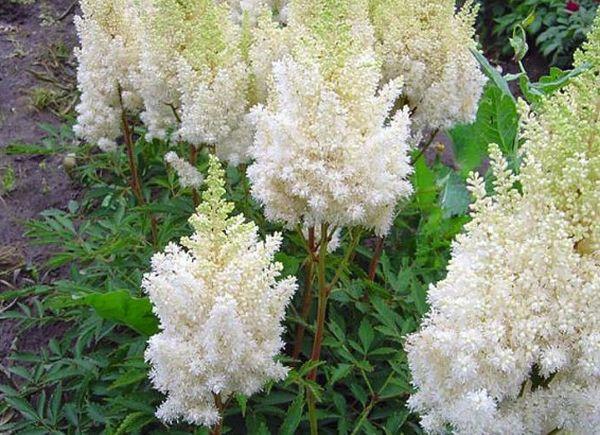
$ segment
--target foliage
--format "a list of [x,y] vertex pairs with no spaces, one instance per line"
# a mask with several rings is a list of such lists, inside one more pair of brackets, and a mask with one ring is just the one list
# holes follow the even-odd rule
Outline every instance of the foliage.
[[[567,2],[563,0],[527,0],[523,1],[511,0],[507,1],[489,0],[481,0],[482,12],[482,21],[479,28],[484,32],[484,38],[488,40],[504,56],[509,56],[513,53],[506,42],[513,34],[514,28],[519,25],[523,27],[541,54],[548,59],[550,63],[563,67],[567,66],[572,60],[573,51],[582,43],[592,26],[598,4],[595,0],[585,0],[574,2]],[[494,24],[490,29],[486,20],[492,20]],[[569,10],[566,3],[572,3],[573,10]]]

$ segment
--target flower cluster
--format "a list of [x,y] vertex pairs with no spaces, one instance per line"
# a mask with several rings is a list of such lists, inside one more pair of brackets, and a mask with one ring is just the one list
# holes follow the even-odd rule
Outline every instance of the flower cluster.
[[188,187],[199,188],[203,181],[203,176],[200,171],[187,161],[178,156],[174,151],[169,151],[164,158],[166,163],[172,166],[179,178],[179,182],[182,187]]
[[[473,220],[466,227],[466,233],[456,239],[446,279],[431,288],[429,294],[430,311],[420,332],[409,337],[407,344],[409,361],[417,391],[409,400],[412,407],[423,414],[423,426],[431,433],[443,433],[447,425],[463,434],[548,433],[560,428],[571,433],[596,433],[600,424],[600,252],[598,247],[600,196],[600,120],[599,116],[600,21],[598,21],[584,52],[577,55],[577,65],[589,59],[594,68],[576,79],[564,90],[546,100],[537,114],[529,117],[525,125],[524,165],[519,176],[512,175],[497,146],[492,149],[496,196],[486,196],[484,181],[474,176],[471,188],[475,198]],[[522,185],[522,194],[513,186]]]
[[[470,51],[473,47],[473,9],[468,5],[455,14],[452,1],[411,1],[409,6],[399,0],[363,0],[356,2],[335,2],[330,5],[304,0],[114,0],[105,1],[82,0],[83,16],[76,19],[81,42],[79,80],[82,99],[76,132],[88,141],[97,143],[104,149],[114,148],[119,132],[123,110],[139,114],[147,129],[149,138],[165,139],[169,134],[198,146],[206,144],[214,145],[219,156],[234,164],[249,161],[248,148],[253,140],[253,128],[246,115],[254,104],[267,102],[270,89],[277,93],[273,78],[273,64],[287,57],[299,61],[298,57],[308,56],[315,60],[324,79],[351,104],[373,96],[372,81],[377,75],[379,88],[392,80],[403,80],[405,85],[396,106],[409,105],[415,134],[426,128],[436,129],[472,120],[485,81]],[[352,55],[364,65],[374,60],[380,66],[353,71],[348,66]],[[347,9],[338,17],[322,18],[326,8]],[[371,75],[357,80],[347,73]],[[365,8],[367,16],[358,17]],[[343,15],[353,16],[354,23]]]
[[450,127],[455,124],[472,122],[476,114],[479,100],[486,80],[471,52],[475,47],[473,23],[476,15],[476,9],[472,7],[472,1],[468,1],[459,12],[455,11],[455,0],[370,0],[372,19],[377,38],[377,49],[383,60],[383,76],[385,80],[403,77],[405,84],[403,97],[414,112],[412,118],[414,131],[442,129]]
[[400,81],[392,81],[378,91],[381,74],[381,68],[374,49],[374,35],[368,19],[367,1],[347,2],[332,2],[320,0],[298,0],[289,5],[287,36],[291,42],[290,53],[273,64],[273,88],[267,106],[257,106],[250,114],[257,130],[251,154],[255,161],[247,171],[252,184],[252,194],[264,205],[267,218],[284,222],[291,226],[301,223],[307,226],[316,226],[326,222],[336,226],[366,226],[384,235],[389,229],[396,204],[411,193],[411,185],[407,178],[411,172],[408,157],[409,118],[407,110],[391,111],[401,91]]
[[260,390],[267,381],[283,379],[286,375],[287,369],[274,359],[283,345],[280,335],[284,331],[280,323],[284,316],[285,308],[296,288],[295,279],[289,278],[277,281],[283,266],[272,259],[282,240],[278,234],[259,241],[256,224],[244,222],[243,216],[230,216],[234,205],[224,200],[224,173],[216,157],[211,157],[206,191],[203,195],[203,201],[190,221],[195,231],[192,237],[181,239],[181,245],[170,243],[163,253],[156,254],[152,260],[152,270],[144,276],[143,288],[148,293],[160,322],[161,332],[150,338],[145,356],[151,365],[151,378],[154,386],[168,396],[156,413],[165,423],[183,419],[191,423],[212,426],[219,421],[219,400],[225,401],[234,394],[250,395]]
[[79,115],[75,129],[76,134],[106,151],[114,149],[116,145],[115,140],[120,136],[123,111],[138,111],[141,105],[141,100],[131,79],[138,65],[139,49],[135,35],[128,23],[134,20],[135,13],[128,0],[113,0],[102,2],[91,0],[81,0],[83,17],[76,17],[75,22],[82,46],[76,53],[79,62],[78,73],[78,86],[81,93],[81,100],[76,109]]
[[215,145],[219,157],[236,164],[247,159],[246,150],[252,139],[252,130],[245,120],[248,107],[249,74],[241,52],[242,28],[231,19],[231,10],[226,3],[218,3],[212,0],[197,0],[186,2],[171,0],[152,0],[142,15],[144,41],[139,85],[147,107],[141,118],[148,124],[150,136],[164,137],[169,127],[175,127],[177,137],[197,146],[206,144]]

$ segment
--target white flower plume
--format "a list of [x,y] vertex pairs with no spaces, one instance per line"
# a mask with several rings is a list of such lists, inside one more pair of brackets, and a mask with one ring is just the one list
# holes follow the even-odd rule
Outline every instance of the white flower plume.
[[151,366],[150,376],[154,386],[166,395],[166,399],[157,412],[157,416],[165,422],[184,420],[194,424],[211,426],[219,421],[220,415],[214,401],[214,395],[219,395],[224,401],[235,393],[250,395],[260,391],[267,381],[284,379],[288,370],[274,359],[282,347],[282,325],[285,309],[296,289],[295,281],[292,277],[277,281],[283,267],[280,263],[274,262],[273,257],[282,242],[279,233],[260,241],[256,224],[244,222],[243,216],[230,216],[234,206],[222,198],[224,192],[223,172],[216,158],[211,157],[206,191],[203,195],[203,201],[190,221],[195,231],[191,237],[182,239],[180,245],[170,243],[163,253],[155,254],[152,260],[152,270],[144,276],[143,289],[148,293],[160,322],[161,332],[150,338],[145,356]]

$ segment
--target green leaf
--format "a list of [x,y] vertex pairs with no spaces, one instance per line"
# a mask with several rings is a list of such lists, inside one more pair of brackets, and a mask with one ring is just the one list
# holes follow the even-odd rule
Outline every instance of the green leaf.
[[118,377],[108,388],[108,390],[111,390],[137,383],[146,379],[148,375],[146,370],[133,369],[127,371]]
[[301,391],[288,408],[285,418],[281,426],[280,431],[280,435],[291,435],[295,434],[298,427],[302,418],[304,405],[304,393]]
[[340,380],[345,378],[350,373],[352,369],[352,365],[350,364],[341,363],[334,369],[331,377],[329,381],[330,385],[332,385],[336,382]]
[[498,70],[490,64],[488,60],[479,51],[472,49],[472,53],[481,66],[484,73],[503,94],[508,97],[514,102],[516,101],[510,90],[508,83]]
[[152,306],[148,298],[142,298],[132,297],[127,291],[119,290],[114,292],[90,294],[80,299],[80,301],[94,308],[94,309],[100,317],[126,325],[138,332],[144,335],[150,336],[158,332],[158,321],[152,312]]
[[6,396],[2,399],[14,409],[21,413],[26,419],[35,421],[39,421],[40,418],[34,409],[29,402],[24,399],[17,397],[10,397]]
[[416,162],[414,166],[413,184],[415,187],[415,196],[420,209],[427,212],[434,208],[437,194],[437,190],[435,180],[435,173],[428,167],[424,158],[419,158]]
[[154,415],[149,415],[143,412],[135,412],[130,414],[125,417],[117,429],[114,433],[114,435],[128,434],[135,433],[144,427],[151,423],[155,421]]
[[508,39],[515,53],[515,57],[519,62],[524,58],[527,53],[529,48],[526,40],[526,36],[525,31],[521,25],[516,25],[513,30],[513,36]]
[[283,265],[283,269],[280,275],[284,277],[291,276],[295,276],[297,273],[303,260],[293,256],[288,255],[282,252],[278,252],[275,256],[275,260],[279,262]]
[[471,197],[464,180],[455,172],[449,172],[447,176],[442,179],[442,191],[440,197],[440,204],[443,210],[443,214],[444,218],[448,218],[465,214],[471,201]]
[[514,155],[519,121],[516,102],[505,94],[496,86],[488,83],[482,97],[475,122],[470,125],[459,125],[448,131],[453,141],[457,163],[460,169],[460,174],[464,177],[481,166],[487,154],[490,143],[496,143],[506,155]]
[[245,416],[246,412],[247,406],[248,397],[242,394],[237,394],[235,397],[236,401],[238,404],[242,413],[242,416]]
[[549,74],[540,78],[539,82],[531,84],[529,88],[529,92],[526,96],[528,100],[533,103],[539,103],[542,97],[551,95],[565,86],[575,77],[590,69],[591,64],[587,63],[584,63],[573,70],[563,71],[556,67],[551,67]]
[[369,352],[368,351],[375,337],[375,333],[373,328],[369,321],[365,317],[361,322],[358,333],[365,352]]

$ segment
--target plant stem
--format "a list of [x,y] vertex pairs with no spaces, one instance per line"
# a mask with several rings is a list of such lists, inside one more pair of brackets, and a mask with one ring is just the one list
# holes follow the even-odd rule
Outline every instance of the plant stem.
[[122,124],[125,144],[128,158],[128,162],[131,175],[130,184],[139,205],[144,205],[145,201],[141,189],[141,185],[137,165],[135,158],[134,147],[131,129],[130,129],[128,120],[124,109],[122,111]]
[[302,301],[301,318],[304,323],[299,323],[296,327],[294,346],[292,358],[297,360],[301,352],[306,328],[305,324],[307,321],[312,303],[312,284],[314,273],[314,266],[313,259],[315,247],[315,231],[313,226],[308,231],[308,254],[305,267],[305,273],[304,292]]
[[411,161],[411,166],[415,164],[419,159],[426,152],[433,142],[439,131],[439,129],[435,129],[431,134],[429,138],[423,146],[419,152]]
[[[135,155],[133,137],[125,109],[122,103],[121,94],[119,89],[119,97],[121,100],[121,105],[122,109],[121,114],[123,133],[128,159],[129,167],[131,174],[130,184],[139,206],[147,205],[141,189],[141,182],[139,176]],[[152,242],[155,247],[157,246],[157,242],[158,232],[156,219],[150,211],[149,213],[151,223]]]
[[[318,304],[316,324],[316,329],[311,356],[311,361],[315,362],[319,361],[324,331],[328,296],[330,288],[327,284],[326,280],[325,271],[327,252],[326,236],[328,231],[328,224],[321,224],[321,240],[319,250],[317,267],[318,285]],[[308,375],[309,380],[315,381],[317,372],[315,367]]]
[[384,237],[378,237],[376,243],[374,253],[369,266],[368,277],[370,281],[374,281],[375,279],[377,268],[383,251],[384,243]]
[[225,407],[221,399],[220,394],[217,394],[213,393],[213,397],[215,405],[219,413],[219,420],[215,425],[215,426],[211,428],[211,432],[210,430],[211,435],[221,435],[223,415],[222,414],[224,410]]
[[[197,147],[192,144],[189,144],[189,162],[195,169],[197,164],[198,151]],[[200,197],[198,192],[196,188],[194,186],[192,189],[193,201],[195,208],[196,206],[197,208],[200,203]]]
[[311,435],[318,435],[318,422],[316,412],[316,405],[315,398],[312,392],[309,389],[307,392],[307,401],[309,418],[310,430]]

